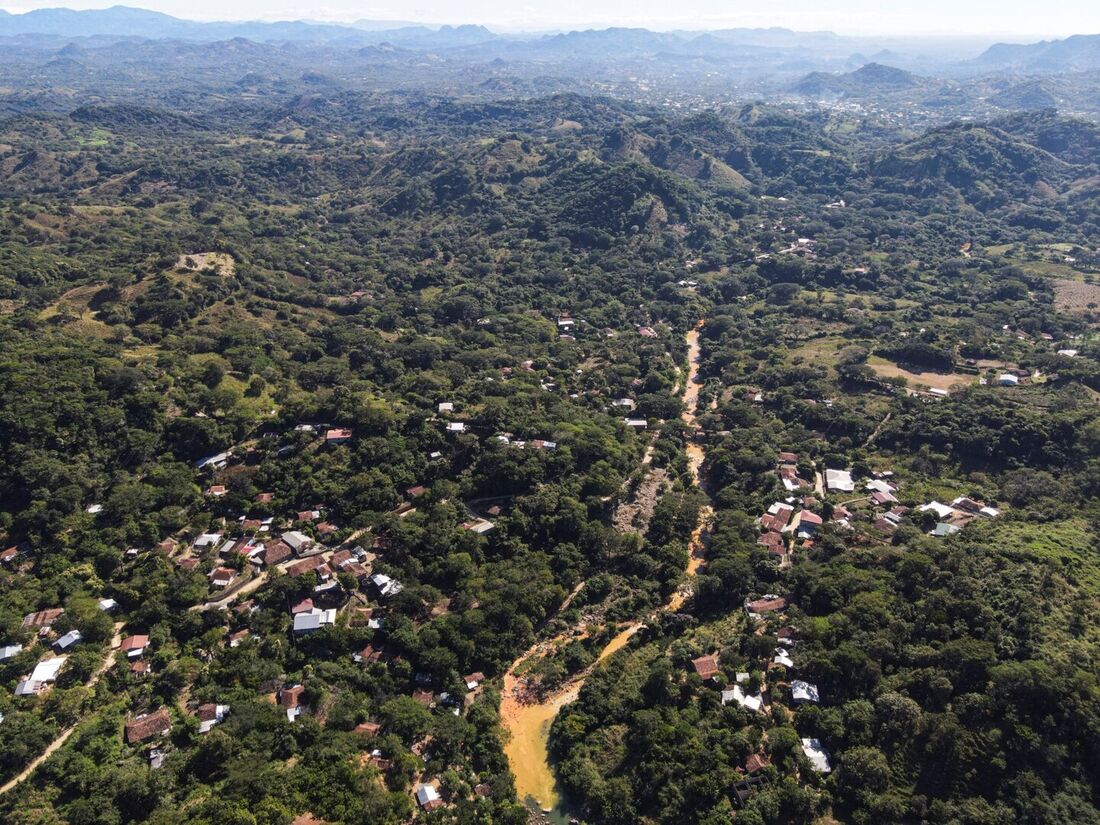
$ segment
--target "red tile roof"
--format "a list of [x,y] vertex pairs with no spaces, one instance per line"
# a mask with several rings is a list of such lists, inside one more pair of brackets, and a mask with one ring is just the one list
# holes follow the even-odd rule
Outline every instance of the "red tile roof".
[[171,728],[171,720],[167,709],[162,708],[155,712],[135,719],[127,723],[125,727],[125,739],[128,744],[133,744],[143,742],[156,736],[167,734]]

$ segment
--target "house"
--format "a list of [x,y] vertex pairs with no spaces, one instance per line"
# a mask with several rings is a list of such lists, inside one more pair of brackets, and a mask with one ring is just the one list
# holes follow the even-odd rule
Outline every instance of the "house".
[[0,662],[9,660],[23,651],[23,644],[14,644],[0,647]]
[[796,643],[798,636],[796,629],[787,625],[777,631],[777,640],[781,646],[790,647]]
[[320,511],[316,510],[305,510],[297,512],[296,516],[296,520],[300,522],[311,522],[321,516]]
[[626,418],[622,421],[628,428],[637,429],[646,429],[648,425],[647,419],[633,418]]
[[356,663],[375,663],[383,661],[387,657],[382,649],[376,648],[373,645],[369,644],[359,652],[353,655],[353,658]]
[[702,679],[707,680],[715,677],[719,671],[717,660],[714,656],[705,655],[692,660],[691,664],[698,676]]
[[898,500],[890,493],[877,490],[872,492],[869,498],[870,503],[875,506],[883,506],[897,504]]
[[136,677],[140,678],[151,672],[151,665],[145,660],[131,662],[129,669],[131,674]]
[[266,566],[270,567],[284,562],[293,557],[293,549],[280,539],[265,546],[263,553],[263,561]]
[[65,661],[65,658],[57,657],[40,661],[29,675],[19,682],[15,691],[15,696],[24,696],[35,695],[45,689],[48,684],[56,680],[58,674]]
[[788,598],[771,594],[767,594],[759,599],[751,601],[746,601],[745,606],[746,611],[751,615],[759,615],[765,613],[779,611],[786,609],[788,602]]
[[465,529],[480,535],[487,533],[496,528],[492,522],[485,519],[477,519],[465,522],[462,526]]
[[1076,349],[1057,349],[1057,354],[1061,356],[1072,358],[1077,356],[1079,351]]
[[815,738],[801,738],[801,744],[803,752],[809,761],[814,771],[818,773],[827,773],[831,772],[831,768],[830,759],[828,753],[819,740]]
[[1019,378],[1017,375],[1010,373],[1003,373],[998,376],[998,385],[1005,387],[1014,387],[1019,385]]
[[23,618],[22,627],[26,628],[49,629],[52,625],[64,612],[64,608],[52,608],[28,614]]
[[420,497],[427,493],[427,488],[422,485],[416,485],[406,489],[406,496],[410,499],[415,499]]
[[276,495],[272,492],[261,492],[256,496],[254,500],[256,503],[265,504],[272,503]]
[[206,489],[205,494],[207,496],[216,498],[224,496],[227,494],[227,488],[223,485],[212,485]]
[[303,559],[287,567],[286,572],[290,578],[297,578],[311,572],[316,572],[322,580],[329,578],[327,565],[323,558],[319,556],[315,556],[309,558]]
[[462,677],[468,690],[472,691],[478,688],[481,682],[485,681],[485,675],[481,672],[475,672]]
[[437,407],[438,413],[449,413],[453,412],[455,408],[455,404],[452,402],[440,402]]
[[298,555],[302,555],[310,550],[314,543],[313,539],[307,535],[299,531],[289,531],[281,535],[281,541],[291,548],[294,553]]
[[781,451],[778,455],[778,460],[780,464],[787,465],[796,465],[798,462],[798,455],[794,453]]
[[819,692],[816,685],[800,680],[793,680],[791,684],[792,700],[793,704],[814,703],[819,703]]
[[125,743],[132,745],[141,743],[153,738],[169,734],[171,727],[171,720],[167,708],[162,708],[154,713],[140,715],[125,725]]
[[364,722],[354,727],[354,732],[370,737],[374,737],[378,735],[381,730],[381,725],[374,722]]
[[294,616],[293,630],[296,635],[304,635],[335,624],[337,611],[333,609],[323,609],[313,608],[307,612],[303,612]]
[[922,505],[917,509],[921,512],[926,512],[933,511],[942,520],[955,515],[956,511],[951,507],[943,504],[937,501],[933,501],[927,504]]
[[230,648],[235,648],[252,636],[248,629],[243,629],[232,633],[228,636]]
[[775,650],[775,656],[772,663],[788,668],[793,668],[794,664],[788,651],[782,647],[777,647]]
[[54,649],[58,652],[65,652],[77,644],[82,640],[82,635],[79,630],[73,630],[69,631],[55,641],[53,645]]
[[118,609],[119,605],[117,601],[112,598],[104,598],[98,601],[98,607],[102,612],[111,613]]
[[199,721],[199,729],[200,733],[204,734],[208,732],[215,726],[223,721],[224,717],[228,714],[230,709],[228,705],[208,703],[198,707],[196,714]]
[[936,526],[930,533],[930,535],[939,538],[949,537],[959,532],[961,528],[955,525],[944,522],[940,522]]
[[414,689],[412,696],[413,700],[426,707],[430,707],[434,700],[434,695],[432,691],[427,689]]
[[763,707],[763,699],[760,692],[752,694],[746,693],[740,684],[735,684],[732,689],[722,691],[721,700],[723,705],[727,705],[731,703],[735,703],[748,710],[755,712],[760,712]]
[[326,431],[325,436],[325,443],[329,445],[337,445],[345,443],[352,438],[353,432],[351,429],[343,428],[334,428]]
[[458,434],[466,432],[466,424],[463,422],[449,422],[446,426],[446,431],[450,433],[454,433]]
[[128,659],[137,659],[143,656],[147,647],[149,646],[149,635],[135,634],[124,639],[121,643],[119,649],[126,654]]
[[822,517],[808,510],[801,510],[799,516],[796,533],[799,538],[807,538],[813,535],[823,523]]
[[370,577],[370,581],[381,597],[386,598],[400,593],[403,589],[403,585],[398,581],[382,573],[376,573]]
[[288,721],[294,722],[301,713],[303,708],[300,702],[305,687],[299,684],[294,686],[281,688],[278,693],[278,701],[280,706],[284,708]]
[[850,470],[842,470],[826,469],[825,473],[826,487],[829,492],[852,492],[855,488],[855,483],[852,478]]
[[786,549],[784,540],[781,534],[777,532],[771,531],[760,536],[757,540],[757,544],[766,548],[768,552],[774,555],[780,555],[784,554]]
[[18,545],[9,547],[0,552],[0,563],[9,566],[13,565],[23,554],[22,548]]
[[200,550],[217,547],[222,541],[222,533],[203,533],[198,536],[193,543],[194,548]]
[[296,604],[292,606],[290,611],[292,616],[296,615],[300,613],[312,611],[314,607],[313,601],[309,598],[305,598]]
[[429,811],[433,810],[442,806],[443,802],[434,786],[426,783],[418,786],[415,794],[417,803],[422,810]]
[[227,451],[200,459],[196,463],[196,468],[201,469],[211,468],[217,470],[225,468],[232,453],[231,451]]
[[236,579],[236,571],[231,568],[223,567],[215,567],[209,575],[211,585],[216,588],[225,588],[230,586]]
[[634,400],[626,397],[612,400],[612,406],[618,408],[626,409],[630,411],[634,410],[636,404]]
[[879,491],[886,493],[892,493],[896,491],[897,487],[888,481],[882,478],[876,478],[867,481],[863,488],[869,492]]

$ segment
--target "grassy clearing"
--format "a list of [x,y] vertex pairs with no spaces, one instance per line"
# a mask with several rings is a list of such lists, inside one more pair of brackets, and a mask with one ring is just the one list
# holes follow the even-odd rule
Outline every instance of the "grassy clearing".
[[938,389],[949,391],[953,388],[958,388],[975,382],[975,377],[968,375],[956,373],[924,372],[914,372],[904,368],[879,356],[869,356],[867,363],[880,377],[904,377],[908,382],[909,388],[915,388],[922,385],[932,389]]

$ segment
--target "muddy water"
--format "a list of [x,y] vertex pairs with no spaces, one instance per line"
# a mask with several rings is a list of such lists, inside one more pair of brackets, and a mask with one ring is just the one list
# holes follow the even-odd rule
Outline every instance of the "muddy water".
[[[564,634],[553,640],[535,645],[520,657],[505,676],[500,719],[510,737],[504,749],[514,776],[519,799],[550,813],[555,821],[566,822],[566,815],[551,763],[548,747],[549,731],[555,717],[562,707],[576,700],[590,669],[581,673],[556,693],[536,703],[525,703],[523,699],[523,678],[515,676],[517,668],[531,656],[542,654],[572,634]],[[685,410],[683,420],[693,429],[697,427],[696,412],[700,387],[696,382],[699,369],[699,332],[701,323],[685,336],[689,352],[689,367],[682,393]],[[687,575],[694,576],[700,567],[712,510],[705,506],[691,539]],[[632,636],[645,625],[639,622],[625,628],[609,641],[599,654],[597,664],[624,647]],[[698,484],[705,453],[701,445],[689,441],[687,451],[690,469]],[[690,592],[682,588],[662,607],[662,611],[676,611],[684,604]]]

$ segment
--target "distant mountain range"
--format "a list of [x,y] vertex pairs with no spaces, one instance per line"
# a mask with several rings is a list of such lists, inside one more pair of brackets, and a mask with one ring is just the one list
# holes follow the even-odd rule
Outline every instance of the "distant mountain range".
[[741,28],[706,31],[656,32],[641,28],[613,28],[537,34],[499,34],[479,25],[432,26],[396,21],[360,20],[348,25],[305,21],[197,22],[139,8],[116,6],[100,10],[41,9],[19,14],[0,11],[0,38],[19,38],[22,43],[41,38],[66,39],[98,37],[189,40],[207,42],[241,39],[270,43],[310,43],[359,48],[387,45],[404,49],[461,52],[466,58],[480,60],[607,59],[664,56],[700,60],[720,59],[745,67],[793,72],[825,68],[848,68],[871,62],[861,73],[803,78],[802,91],[807,94],[842,94],[853,89],[906,86],[903,68],[928,74],[953,68],[958,72],[1008,69],[1049,73],[1100,69],[1100,35],[1080,35],[1061,40],[1022,45],[1000,43],[987,48],[989,40],[955,38],[847,37],[826,31],[798,32],[782,28]]
[[1032,44],[994,44],[974,62],[986,68],[1007,68],[1030,71],[1083,71],[1100,69],[1100,34],[1072,36],[1063,40],[1045,41]]

